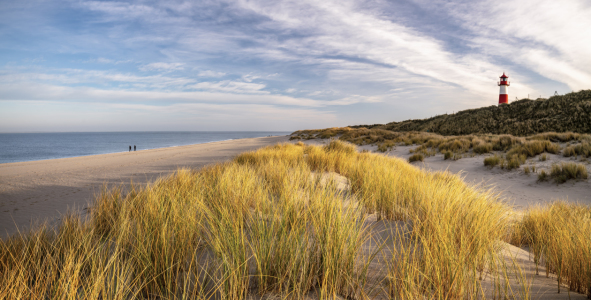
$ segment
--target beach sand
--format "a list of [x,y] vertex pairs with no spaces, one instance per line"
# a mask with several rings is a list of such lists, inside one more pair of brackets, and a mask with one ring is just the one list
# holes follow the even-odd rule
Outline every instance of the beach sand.
[[[468,184],[485,186],[493,189],[500,194],[502,199],[518,210],[523,210],[532,205],[545,204],[557,200],[563,200],[591,205],[591,180],[570,180],[562,184],[557,184],[551,179],[544,182],[538,182],[537,173],[524,174],[523,167],[509,171],[498,167],[492,168],[483,165],[484,158],[492,155],[477,155],[473,157],[462,158],[456,161],[444,159],[442,153],[431,157],[425,158],[424,162],[414,162],[413,165],[431,171],[448,171],[462,176]],[[570,162],[579,162],[571,158],[566,158],[561,155],[547,154],[548,160],[541,162],[537,157],[528,159],[524,166],[536,166],[537,170],[545,170],[549,172],[553,163]],[[412,155],[408,151],[417,146],[399,146],[394,150],[389,152],[388,155],[407,159]],[[591,167],[588,163],[584,163],[588,171],[591,175]]]
[[57,223],[68,210],[78,213],[85,213],[91,202],[104,186],[129,186],[130,182],[142,185],[174,172],[179,168],[187,168],[198,169],[206,165],[229,160],[237,154],[289,140],[286,136],[273,137],[252,138],[149,150],[38,161],[0,164],[0,237],[4,238],[30,226],[46,221],[52,225]]
[[[2,238],[15,233],[17,228],[26,228],[32,223],[38,223],[46,219],[52,226],[60,222],[60,216],[71,210],[84,214],[94,197],[106,185],[127,187],[132,180],[134,184],[144,185],[183,167],[197,169],[209,164],[226,161],[240,153],[269,145],[288,141],[288,136],[277,137],[255,138],[132,152],[30,162],[0,164],[0,230]],[[516,209],[524,209],[537,203],[544,203],[558,199],[591,204],[591,185],[588,180],[582,181],[572,181],[558,185],[552,182],[538,183],[536,174],[526,175],[520,170],[508,171],[497,168],[491,170],[483,165],[484,156],[464,158],[457,161],[443,160],[442,154],[412,164],[418,167],[433,171],[445,170],[462,175],[467,183],[477,185],[484,184],[501,193],[502,199],[513,204]],[[531,284],[532,299],[586,299],[585,295],[564,292],[560,294],[555,293],[556,277],[552,273],[549,277],[533,275],[535,267],[528,252],[523,249],[508,245],[508,251],[512,253],[511,257],[521,266]],[[399,146],[385,154],[406,159],[411,155],[408,151],[415,146]],[[551,155],[549,161],[540,162],[536,159],[528,161],[528,165],[535,164],[539,168],[549,168],[552,162],[568,160],[560,156]],[[380,275],[383,270],[383,262],[376,260],[370,267],[372,274]],[[326,144],[328,140],[311,140],[305,142],[311,144]],[[358,149],[376,151],[376,146],[363,146]],[[377,226],[372,227],[373,231],[381,229],[379,222],[370,218]]]

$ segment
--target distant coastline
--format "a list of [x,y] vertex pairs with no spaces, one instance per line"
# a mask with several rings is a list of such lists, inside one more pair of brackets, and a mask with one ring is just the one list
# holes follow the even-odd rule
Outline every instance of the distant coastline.
[[161,132],[148,131],[144,132],[69,132],[47,133],[0,133],[0,164],[7,163],[23,162],[85,156],[114,153],[128,152],[130,147],[136,147],[136,151],[182,146],[248,138],[288,135],[292,132],[276,131],[179,131]]

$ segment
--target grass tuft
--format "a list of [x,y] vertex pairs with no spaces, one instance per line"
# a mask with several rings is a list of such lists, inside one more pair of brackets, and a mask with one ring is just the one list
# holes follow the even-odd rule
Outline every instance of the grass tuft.
[[501,157],[499,155],[495,154],[495,155],[488,157],[484,159],[484,165],[492,168],[493,167],[499,165],[501,161]]
[[424,155],[421,153],[416,153],[409,157],[408,161],[412,163],[412,162],[419,161],[424,161]]
[[568,161],[567,163],[553,164],[551,169],[550,176],[554,178],[557,183],[563,183],[570,179],[588,179],[588,173],[585,166],[586,165],[573,163]]

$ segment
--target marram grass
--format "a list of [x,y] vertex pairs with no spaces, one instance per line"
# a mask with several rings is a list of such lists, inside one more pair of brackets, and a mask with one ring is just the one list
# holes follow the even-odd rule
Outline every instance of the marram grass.
[[[528,298],[527,279],[517,280],[518,288],[511,289],[512,274],[522,274],[518,266],[508,266],[502,255],[503,246],[512,228],[530,228],[525,225],[512,226],[511,211],[492,191],[467,186],[459,177],[444,172],[428,173],[412,166],[403,160],[367,153],[358,153],[353,145],[333,140],[325,147],[287,144],[277,145],[239,155],[230,162],[209,166],[199,171],[183,170],[143,188],[132,187],[125,195],[121,190],[105,190],[96,200],[88,218],[68,217],[55,229],[46,226],[0,241],[0,299],[243,299],[250,297],[277,296],[283,299],[333,298],[362,299],[480,299],[494,297],[512,299]],[[383,239],[376,238],[372,218],[397,226]],[[552,263],[549,268],[566,278],[575,272]],[[523,229],[524,241],[534,245],[533,234]],[[559,252],[540,252],[539,257],[543,262]],[[462,142],[447,144],[443,148],[466,147]],[[571,237],[589,244],[589,239],[575,234]],[[482,283],[493,280],[488,290]],[[372,267],[377,261],[383,269]],[[574,288],[586,283],[573,283]]]
[[550,205],[534,207],[528,210],[522,220],[518,223],[514,232],[513,243],[529,246],[533,254],[533,258],[536,265],[536,272],[539,272],[538,266],[544,266],[546,271],[545,275],[548,276],[550,272],[556,274],[558,278],[556,287],[558,293],[565,292],[561,287],[564,283],[570,290],[586,294],[591,298],[591,207],[584,205],[567,203],[560,200]]

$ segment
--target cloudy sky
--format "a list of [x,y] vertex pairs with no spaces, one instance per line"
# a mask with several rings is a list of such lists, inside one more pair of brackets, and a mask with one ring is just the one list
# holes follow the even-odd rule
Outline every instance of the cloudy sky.
[[591,88],[591,0],[518,0],[514,1],[376,0],[369,1],[331,0],[144,1],[26,0],[16,1],[0,0],[0,132],[65,131],[206,130],[290,130],[392,122],[496,104],[498,100],[497,78],[505,71],[510,77],[509,99],[543,97]]

